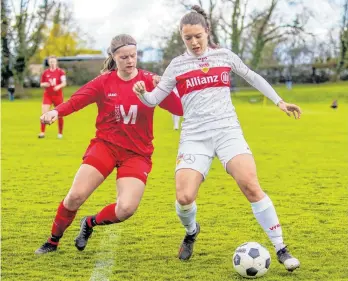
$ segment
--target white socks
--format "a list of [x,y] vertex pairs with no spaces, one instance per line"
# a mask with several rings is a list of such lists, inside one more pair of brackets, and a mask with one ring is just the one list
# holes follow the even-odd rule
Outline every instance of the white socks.
[[265,194],[264,198],[257,202],[251,203],[252,209],[255,217],[261,226],[268,236],[277,251],[278,251],[286,246],[283,242],[282,231],[276,211],[270,198]]
[[191,235],[195,233],[196,229],[196,220],[197,206],[195,202],[191,203],[193,204],[182,206],[176,200],[175,204],[176,208],[176,212],[181,222],[184,226],[187,233],[187,234]]

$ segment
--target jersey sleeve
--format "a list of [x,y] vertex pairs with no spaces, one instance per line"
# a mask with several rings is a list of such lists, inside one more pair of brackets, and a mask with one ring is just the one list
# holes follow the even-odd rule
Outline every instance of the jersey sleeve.
[[178,93],[177,92],[176,88],[175,87],[171,93],[158,105],[162,108],[166,110],[175,115],[179,116],[183,116],[183,107]]
[[[183,109],[182,105],[181,100],[177,91],[175,87],[170,93],[163,101],[158,104],[161,108],[166,110],[173,114],[180,116],[184,115],[183,114]],[[147,90],[151,91],[155,88],[153,84],[153,76],[157,74],[147,72],[151,75],[148,75],[146,81],[145,80]]]
[[239,57],[231,51],[227,49],[228,53],[228,60],[231,67],[232,71],[244,79],[252,86],[258,90],[264,95],[274,102],[276,104],[277,104],[282,100],[281,98],[275,91],[272,87],[264,78],[247,67]]
[[145,92],[141,97],[140,95],[140,100],[146,105],[150,107],[154,107],[160,103],[168,96],[169,96],[172,91],[175,87],[176,85],[176,81],[173,69],[172,62],[171,63],[166,69],[159,83],[155,89],[151,92]]
[[101,75],[86,84],[74,93],[69,100],[59,105],[54,109],[58,111],[58,116],[61,117],[66,116],[85,107],[90,104],[98,101],[102,97],[103,93],[103,80]]
[[60,69],[60,78],[61,82],[66,82],[66,74],[64,70],[62,69]]

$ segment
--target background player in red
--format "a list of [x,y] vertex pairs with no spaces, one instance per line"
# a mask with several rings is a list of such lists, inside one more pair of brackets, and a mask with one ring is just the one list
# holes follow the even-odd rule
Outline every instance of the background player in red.
[[[84,217],[81,221],[81,227],[79,235],[75,238],[75,246],[82,251],[86,245],[94,226],[110,224],[122,222],[132,216],[139,204],[145,188],[147,177],[152,167],[151,156],[154,149],[152,142],[153,138],[153,120],[154,108],[150,108],[144,105],[133,92],[132,88],[135,82],[143,80],[149,90],[154,90],[154,77],[152,73],[136,68],[137,56],[136,42],[131,36],[122,34],[113,38],[108,52],[109,56],[105,63],[102,74],[82,87],[66,102],[41,116],[41,122],[51,124],[59,118],[79,110],[92,103],[96,103],[98,107],[98,115],[96,121],[96,137],[92,139],[83,158],[83,162],[76,175],[70,190],[65,198],[59,205],[52,227],[51,235],[46,243],[36,250],[37,255],[55,251],[60,239],[66,229],[72,222],[78,209],[92,193],[116,167],[117,171],[117,201],[103,208],[100,212],[93,216]],[[182,106],[179,98],[173,92],[159,105],[177,116],[183,114]]]
[[[44,92],[42,106],[42,115],[49,111],[52,104],[56,107],[63,102],[63,95],[62,88],[66,86],[66,76],[64,70],[58,68],[57,58],[54,56],[50,56],[48,59],[49,68],[44,71],[41,78],[40,87],[45,88]],[[63,124],[64,122],[62,117],[59,117],[58,122],[58,138],[63,138]],[[41,131],[38,137],[43,139],[45,136],[45,128],[46,124],[41,123]]]

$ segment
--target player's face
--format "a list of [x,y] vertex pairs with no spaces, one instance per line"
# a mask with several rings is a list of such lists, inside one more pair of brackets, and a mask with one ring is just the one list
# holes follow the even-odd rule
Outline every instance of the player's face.
[[48,63],[51,69],[52,68],[54,69],[57,68],[57,59],[55,58],[50,58],[48,62]]
[[137,50],[136,46],[130,45],[122,47],[116,51],[113,57],[117,65],[118,70],[129,75],[130,74],[131,74],[135,71],[137,62]]
[[201,24],[193,25],[187,24],[182,26],[181,35],[183,40],[188,50],[193,54],[197,56],[198,56],[202,55],[205,51],[207,47],[208,43],[208,34],[206,30]]

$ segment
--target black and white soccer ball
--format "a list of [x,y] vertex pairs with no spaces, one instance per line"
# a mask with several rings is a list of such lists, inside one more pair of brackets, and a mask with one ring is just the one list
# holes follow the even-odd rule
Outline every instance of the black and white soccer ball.
[[256,242],[246,242],[238,247],[235,251],[232,262],[235,270],[242,276],[246,278],[256,278],[265,275],[270,268],[271,260],[270,254],[268,250],[263,246]]

